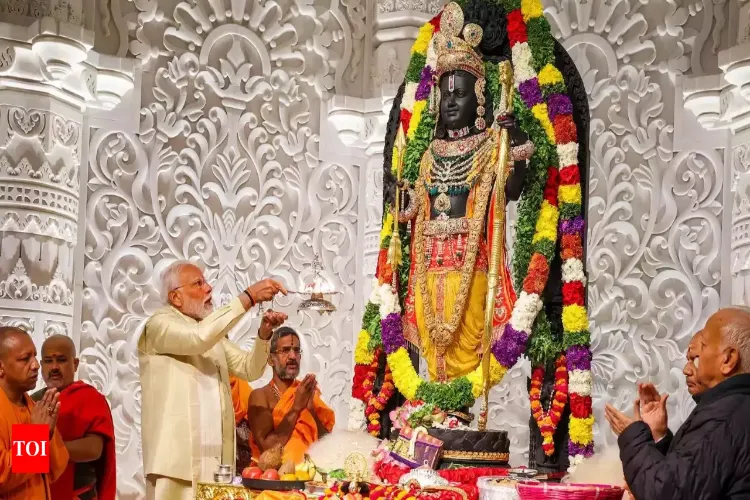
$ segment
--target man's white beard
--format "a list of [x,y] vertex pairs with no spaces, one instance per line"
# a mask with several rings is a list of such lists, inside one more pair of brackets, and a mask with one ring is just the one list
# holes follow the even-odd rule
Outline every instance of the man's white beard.
[[201,302],[197,301],[192,302],[188,302],[183,305],[182,312],[186,315],[199,320],[205,319],[213,310],[213,305],[210,303],[205,303]]
[[275,374],[282,380],[294,380],[298,374],[291,373],[292,370],[288,370],[286,366],[276,369],[274,369]]

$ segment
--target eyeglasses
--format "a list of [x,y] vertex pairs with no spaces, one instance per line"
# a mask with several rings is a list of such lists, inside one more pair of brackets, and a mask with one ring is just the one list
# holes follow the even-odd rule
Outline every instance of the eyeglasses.
[[181,288],[189,286],[197,286],[198,288],[202,288],[208,283],[202,278],[192,282],[190,282],[179,286],[172,289],[171,291],[175,291]]
[[293,352],[298,355],[302,355],[302,350],[298,347],[287,347],[273,351],[270,352],[273,354],[277,354],[285,356],[287,356]]

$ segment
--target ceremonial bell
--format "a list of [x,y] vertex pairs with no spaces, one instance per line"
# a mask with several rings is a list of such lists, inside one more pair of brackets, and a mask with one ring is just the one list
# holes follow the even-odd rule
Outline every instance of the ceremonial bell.
[[296,293],[310,295],[310,298],[303,301],[298,307],[298,311],[317,311],[321,316],[325,313],[329,314],[337,310],[335,305],[324,297],[330,295],[337,293],[330,285],[323,275],[322,268],[322,263],[320,258],[317,254],[312,262],[313,278],[312,282],[305,285],[303,290]]

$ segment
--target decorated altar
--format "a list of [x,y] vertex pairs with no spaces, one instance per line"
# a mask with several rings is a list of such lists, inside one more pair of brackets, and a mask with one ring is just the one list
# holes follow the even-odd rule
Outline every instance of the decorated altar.
[[[406,76],[393,105],[386,140],[383,219],[376,278],[355,349],[355,372],[352,387],[352,424],[382,438],[397,438],[395,434],[412,431],[413,422],[394,427],[392,420],[401,412],[436,415],[426,426],[426,435],[441,438],[441,456],[471,458],[497,465],[507,464],[507,451],[489,444],[503,441],[503,430],[486,430],[488,393],[524,355],[533,365],[529,386],[531,430],[541,435],[538,454],[549,470],[564,470],[593,454],[589,334],[584,257],[585,217],[581,170],[587,166],[587,152],[578,142],[586,139],[588,107],[570,98],[570,87],[581,81],[564,50],[555,43],[539,0],[502,0],[497,3],[475,0],[451,3],[419,30]],[[512,257],[505,239],[506,203],[510,199],[519,199]],[[478,419],[468,412],[478,398],[482,398]],[[429,380],[418,375],[419,362],[426,364]]]

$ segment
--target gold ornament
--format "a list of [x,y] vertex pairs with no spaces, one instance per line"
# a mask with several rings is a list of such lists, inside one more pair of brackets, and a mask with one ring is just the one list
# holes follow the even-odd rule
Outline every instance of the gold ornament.
[[445,193],[441,192],[435,199],[433,207],[437,212],[446,213],[450,211],[452,204],[449,196]]
[[[474,49],[480,44],[483,34],[482,28],[475,24],[468,24],[464,26],[464,16],[461,8],[456,2],[451,2],[445,8],[441,17],[440,32],[434,36],[433,42],[437,57],[436,77],[439,79],[443,74],[462,69],[478,78],[484,78],[484,64],[481,57]],[[464,38],[459,37],[463,29]]]

